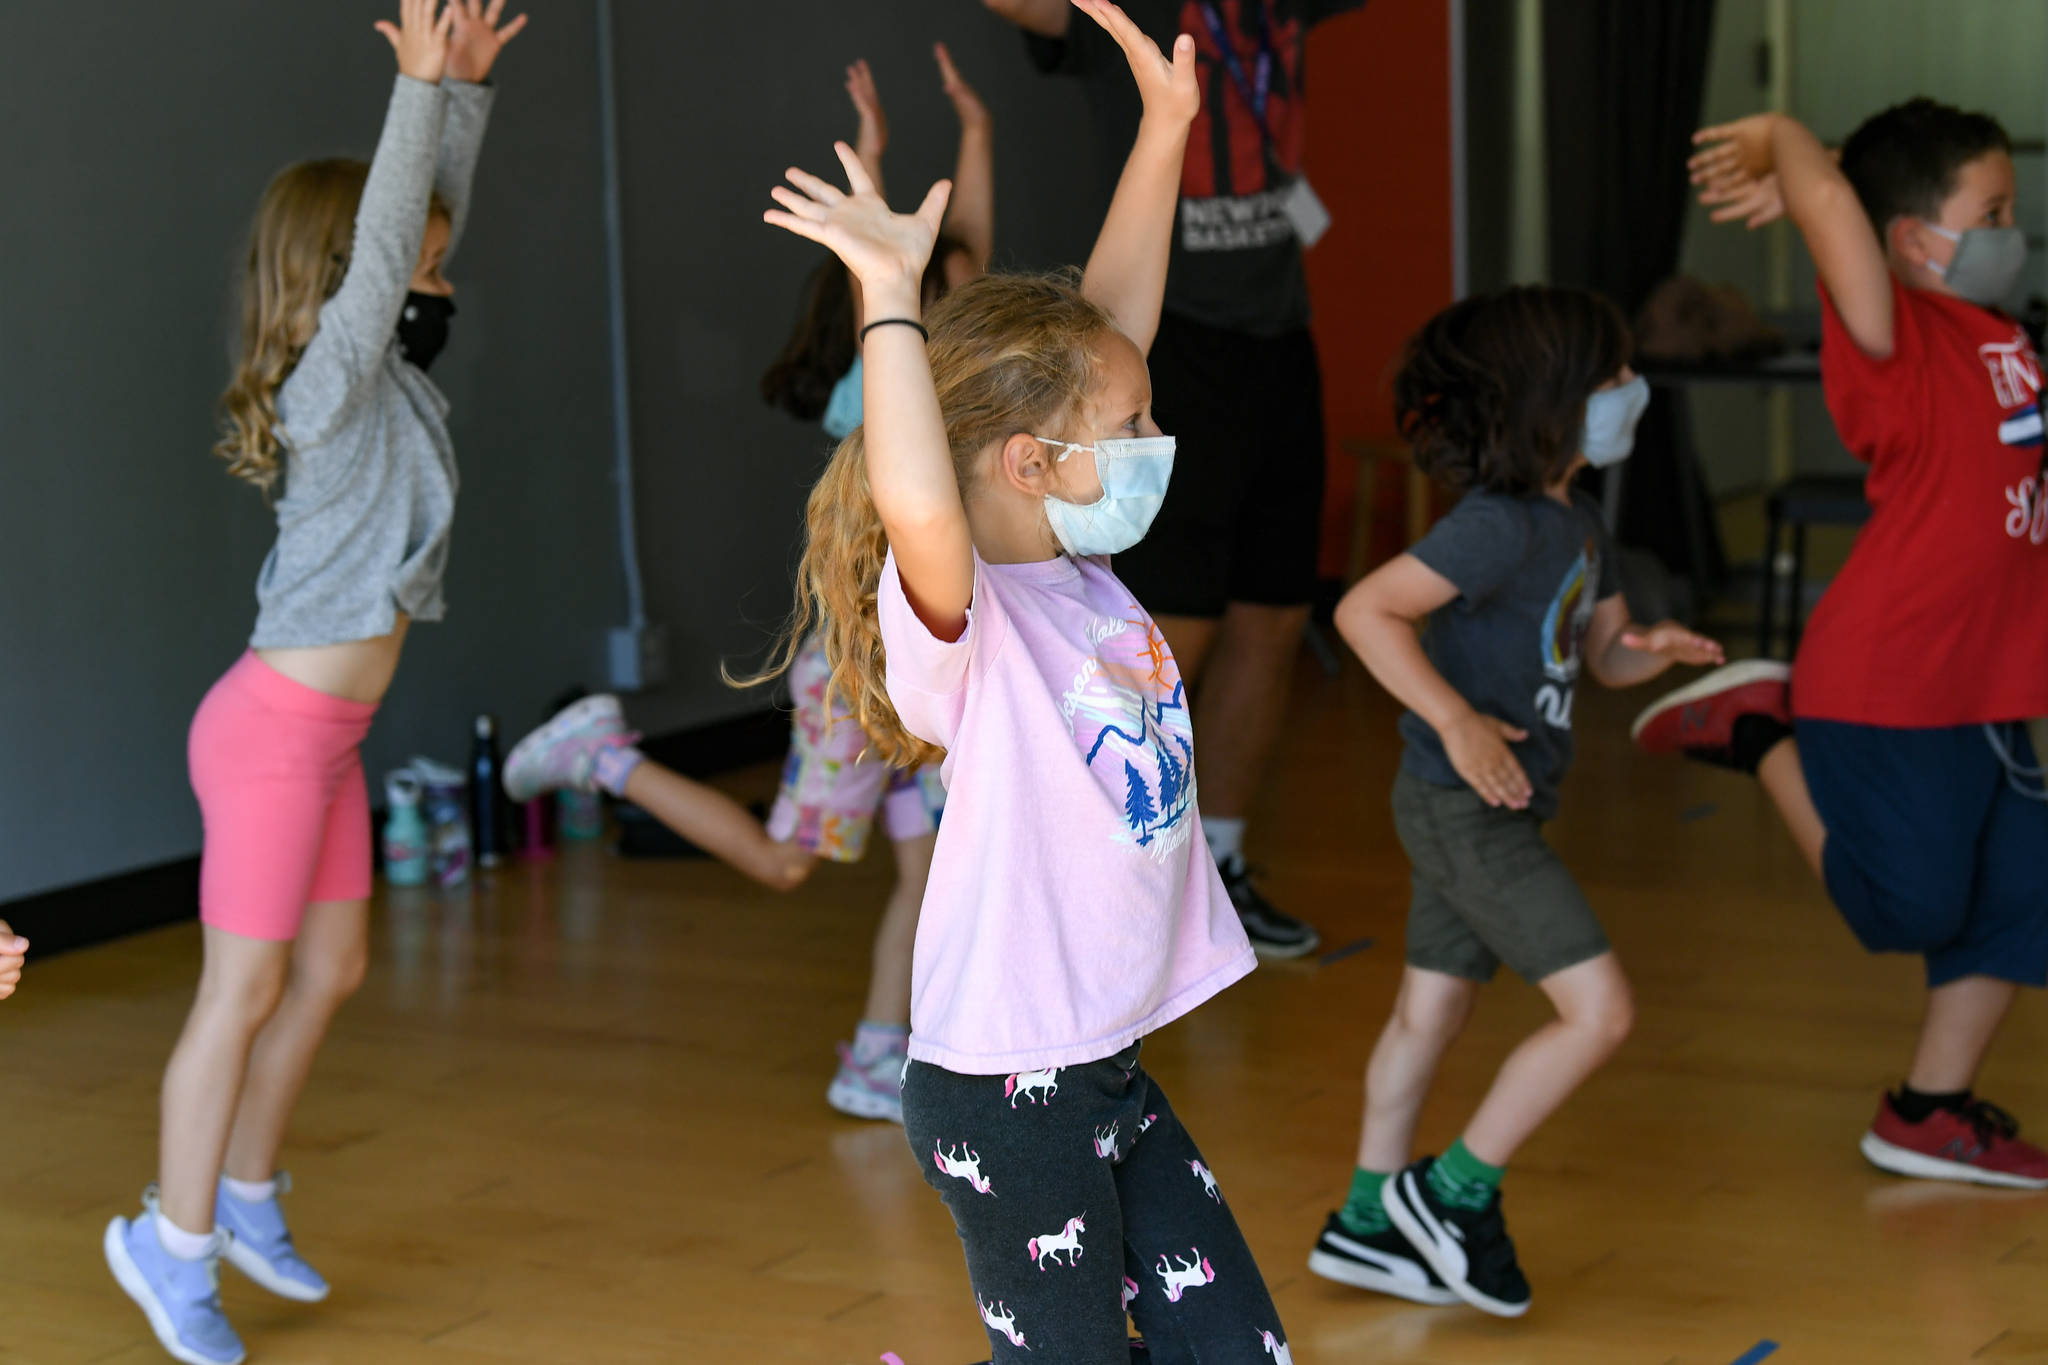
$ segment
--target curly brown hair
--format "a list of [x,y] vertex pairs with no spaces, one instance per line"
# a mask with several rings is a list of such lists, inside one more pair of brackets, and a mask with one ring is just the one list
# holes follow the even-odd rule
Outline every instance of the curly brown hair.
[[1419,469],[1455,492],[1483,489],[1522,497],[1539,493],[1566,473],[1579,449],[1587,399],[1629,362],[1634,347],[1627,324],[1611,301],[1585,290],[1545,286],[1520,286],[1463,300],[1437,314],[1410,340],[1394,384],[1396,420]]

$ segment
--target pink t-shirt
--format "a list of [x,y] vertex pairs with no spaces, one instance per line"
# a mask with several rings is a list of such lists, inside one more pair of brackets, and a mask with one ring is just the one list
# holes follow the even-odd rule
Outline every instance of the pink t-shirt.
[[910,1057],[965,1074],[999,1074],[1095,1062],[1178,1017],[1253,970],[1255,959],[1202,835],[1196,808],[1192,730],[1179,671],[1155,623],[1100,559],[990,565],[979,560],[968,624],[957,642],[937,641],[909,607],[892,555],[881,574],[878,608],[890,698],[908,731],[948,750],[942,772],[948,795],[915,944]]

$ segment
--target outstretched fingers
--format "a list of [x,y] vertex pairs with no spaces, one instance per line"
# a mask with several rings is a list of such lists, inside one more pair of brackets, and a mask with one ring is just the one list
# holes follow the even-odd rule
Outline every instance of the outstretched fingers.
[[[853,148],[843,141],[835,141],[834,149],[846,172],[851,193],[856,196],[875,192],[874,181],[867,168]],[[833,189],[835,200],[846,196]],[[793,169],[790,173],[793,182],[799,173]]]
[[933,184],[916,212],[916,216],[928,226],[936,238],[943,221],[953,186],[951,181],[943,179]]
[[764,212],[763,219],[766,223],[784,229],[821,245],[827,245],[824,226],[821,222],[814,222],[790,212],[772,209]]
[[[784,173],[791,184],[815,201],[828,208],[835,206],[849,196],[828,181],[792,165]],[[835,143],[835,148],[841,152],[843,160],[851,154],[844,143]],[[859,168],[858,157],[853,157],[852,166]]]

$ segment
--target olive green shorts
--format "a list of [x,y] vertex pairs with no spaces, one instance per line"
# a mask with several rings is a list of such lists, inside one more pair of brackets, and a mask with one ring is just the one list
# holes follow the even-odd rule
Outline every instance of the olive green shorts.
[[1489,981],[1502,963],[1531,983],[1610,951],[1610,945],[1598,919],[1572,875],[1544,839],[1540,821],[1528,813],[1490,807],[1468,787],[1443,788],[1403,771],[1393,786],[1392,805],[1397,831],[1411,862],[1413,890],[1407,930],[1406,962],[1415,967],[1479,982]]

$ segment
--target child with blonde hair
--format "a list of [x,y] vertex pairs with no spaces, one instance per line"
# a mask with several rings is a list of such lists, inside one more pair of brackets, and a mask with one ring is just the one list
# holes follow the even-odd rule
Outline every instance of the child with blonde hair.
[[372,869],[369,803],[358,747],[395,672],[410,622],[439,620],[456,478],[445,400],[425,372],[445,342],[453,288],[442,272],[465,227],[471,180],[493,96],[481,83],[525,17],[499,25],[505,0],[401,0],[399,20],[376,25],[395,51],[399,72],[373,162],[311,161],[284,169],[265,190],[252,234],[244,291],[242,357],[224,399],[225,431],[217,449],[233,472],[270,495],[280,530],[257,584],[259,613],[248,651],[207,694],[191,725],[188,761],[204,824],[200,895],[204,956],[198,994],[163,1077],[159,1176],[137,1218],[113,1218],[103,1237],[107,1263],[171,1356],[194,1365],[234,1365],[245,1354],[217,1293],[221,1257],[275,1294],[307,1303],[327,1297],[328,1283],[297,1253],[277,1201],[286,1184],[274,1165],[291,1113],[334,1012],[360,983],[366,966]]
[[1255,959],[1200,832],[1185,686],[1157,625],[1112,573],[1108,559],[1141,539],[1168,484],[1174,445],[1152,423],[1145,353],[1158,324],[1182,155],[1199,99],[1192,39],[1179,37],[1170,60],[1107,0],[1074,0],[1126,53],[1146,111],[1107,220],[1082,278],[993,275],[957,287],[925,314],[920,286],[950,189],[937,184],[915,214],[891,214],[852,149],[839,146],[848,192],[794,168],[766,220],[831,248],[861,283],[865,424],[845,440],[812,493],[792,643],[821,622],[834,687],[884,756],[903,763],[941,759],[948,794],[917,938],[904,1114],[913,1151],[954,1217],[995,1361],[1127,1362],[1127,1311],[1159,1361],[1252,1365],[1286,1349],[1275,1309],[1216,1179],[1140,1058],[1140,1040],[1250,972]]

